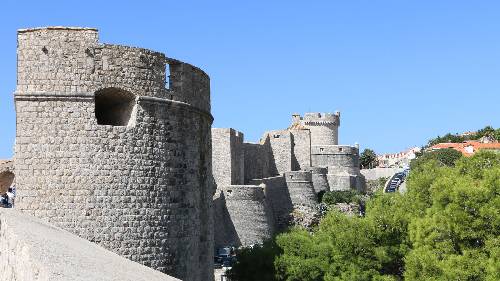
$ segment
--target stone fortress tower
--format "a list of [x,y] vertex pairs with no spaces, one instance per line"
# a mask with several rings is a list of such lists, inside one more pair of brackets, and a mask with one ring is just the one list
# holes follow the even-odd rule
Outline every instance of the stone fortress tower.
[[99,43],[97,30],[90,28],[50,27],[18,30],[18,59],[17,88],[14,96],[17,118],[15,157],[16,182],[18,193],[16,208],[78,235],[130,259],[187,281],[213,280],[213,230],[212,199],[215,189],[211,172],[211,126],[209,77],[200,69],[150,50]]
[[[214,178],[217,184],[217,191],[215,197],[215,246],[219,247],[224,245],[245,246],[260,242],[271,236],[273,232],[287,227],[289,215],[293,210],[313,207],[317,202],[317,194],[329,190],[353,190],[364,191],[365,181],[359,170],[359,146],[338,145],[338,128],[340,124],[340,113],[306,113],[303,118],[297,114],[292,114],[292,124],[288,129],[266,132],[258,144],[244,142],[243,134],[233,129],[212,129],[212,142],[213,151],[212,164]],[[242,200],[238,194],[248,194],[241,189],[254,190],[263,189],[264,198],[250,202],[255,210],[266,210],[265,214],[261,212],[252,212],[247,201]],[[239,192],[228,197],[227,191],[237,188]],[[258,229],[267,229],[259,233]],[[232,204],[237,199],[239,204]]]
[[338,145],[338,128],[340,125],[340,112],[335,112],[334,114],[328,113],[324,114],[318,113],[306,113],[304,117],[302,117],[298,114],[292,114],[292,128],[296,127],[297,128],[301,127],[310,131],[311,133],[311,146],[334,145]]
[[[305,129],[311,131],[311,167],[318,167],[327,168],[327,179],[330,190],[345,190],[351,188],[359,190],[363,190],[364,181],[360,175],[359,162],[359,148],[356,146],[342,145],[338,145],[338,128],[340,125],[340,112],[335,112],[334,114],[306,113],[303,118],[296,114],[293,115],[293,123],[291,128]],[[321,174],[318,170],[316,173]]]

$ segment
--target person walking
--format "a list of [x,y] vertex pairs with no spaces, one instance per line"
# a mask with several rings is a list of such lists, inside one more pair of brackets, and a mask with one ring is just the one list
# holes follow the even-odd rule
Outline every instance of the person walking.
[[7,194],[6,192],[7,198],[7,202],[8,208],[10,208],[14,207],[15,197],[16,195],[15,186],[13,186],[9,188]]

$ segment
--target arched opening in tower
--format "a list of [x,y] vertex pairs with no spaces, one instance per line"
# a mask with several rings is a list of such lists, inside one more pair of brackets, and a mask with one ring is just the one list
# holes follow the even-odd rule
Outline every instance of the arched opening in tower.
[[6,194],[8,190],[11,186],[14,180],[15,176],[11,171],[4,171],[0,173],[0,195]]
[[117,88],[106,88],[95,92],[95,116],[99,125],[128,126],[135,104],[135,96],[130,92]]

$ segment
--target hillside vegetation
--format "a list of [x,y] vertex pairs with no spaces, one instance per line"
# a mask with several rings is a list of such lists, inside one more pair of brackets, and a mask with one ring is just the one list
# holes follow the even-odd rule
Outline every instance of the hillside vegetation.
[[406,193],[376,193],[367,203],[365,216],[347,216],[334,210],[329,211],[316,228],[311,231],[299,228],[291,229],[260,246],[245,250],[240,253],[238,262],[230,273],[232,280],[284,280],[289,281],[350,280],[483,280],[487,281],[500,280],[500,155],[489,152],[480,152],[472,157],[438,156],[427,157],[414,166],[408,180]]
[[437,137],[428,141],[427,147],[429,147],[439,143],[459,143],[470,140],[477,140],[485,136],[489,136],[498,141],[500,141],[500,128],[495,129],[490,126],[486,126],[486,127],[475,132],[467,135],[463,135],[455,134],[448,133],[442,136]]

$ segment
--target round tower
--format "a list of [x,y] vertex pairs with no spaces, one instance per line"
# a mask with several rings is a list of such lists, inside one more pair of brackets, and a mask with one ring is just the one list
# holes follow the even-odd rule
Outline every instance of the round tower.
[[98,30],[90,28],[51,27],[18,30],[18,68],[15,100],[17,120],[15,156],[16,181],[18,193],[16,208],[47,221],[130,259],[184,280],[213,280],[212,259],[213,242],[211,201],[214,191],[211,169],[211,126],[209,77],[198,68],[167,57],[163,54],[144,49],[98,43]]
[[[221,197],[225,202],[225,206],[231,220],[223,220],[223,222],[230,222],[215,228],[217,232],[221,232],[221,227],[230,228],[223,232],[230,234],[234,232],[234,237],[226,237],[225,240],[226,245],[237,246],[249,246],[257,243],[261,243],[272,236],[273,232],[273,215],[265,200],[265,195],[263,190],[264,186],[250,185],[231,185],[222,188],[222,193]],[[223,241],[221,238],[217,240]]]
[[311,146],[320,145],[338,145],[338,128],[340,125],[340,112],[336,112],[334,113],[306,113],[302,120],[302,124],[305,128],[310,130],[311,134]]

